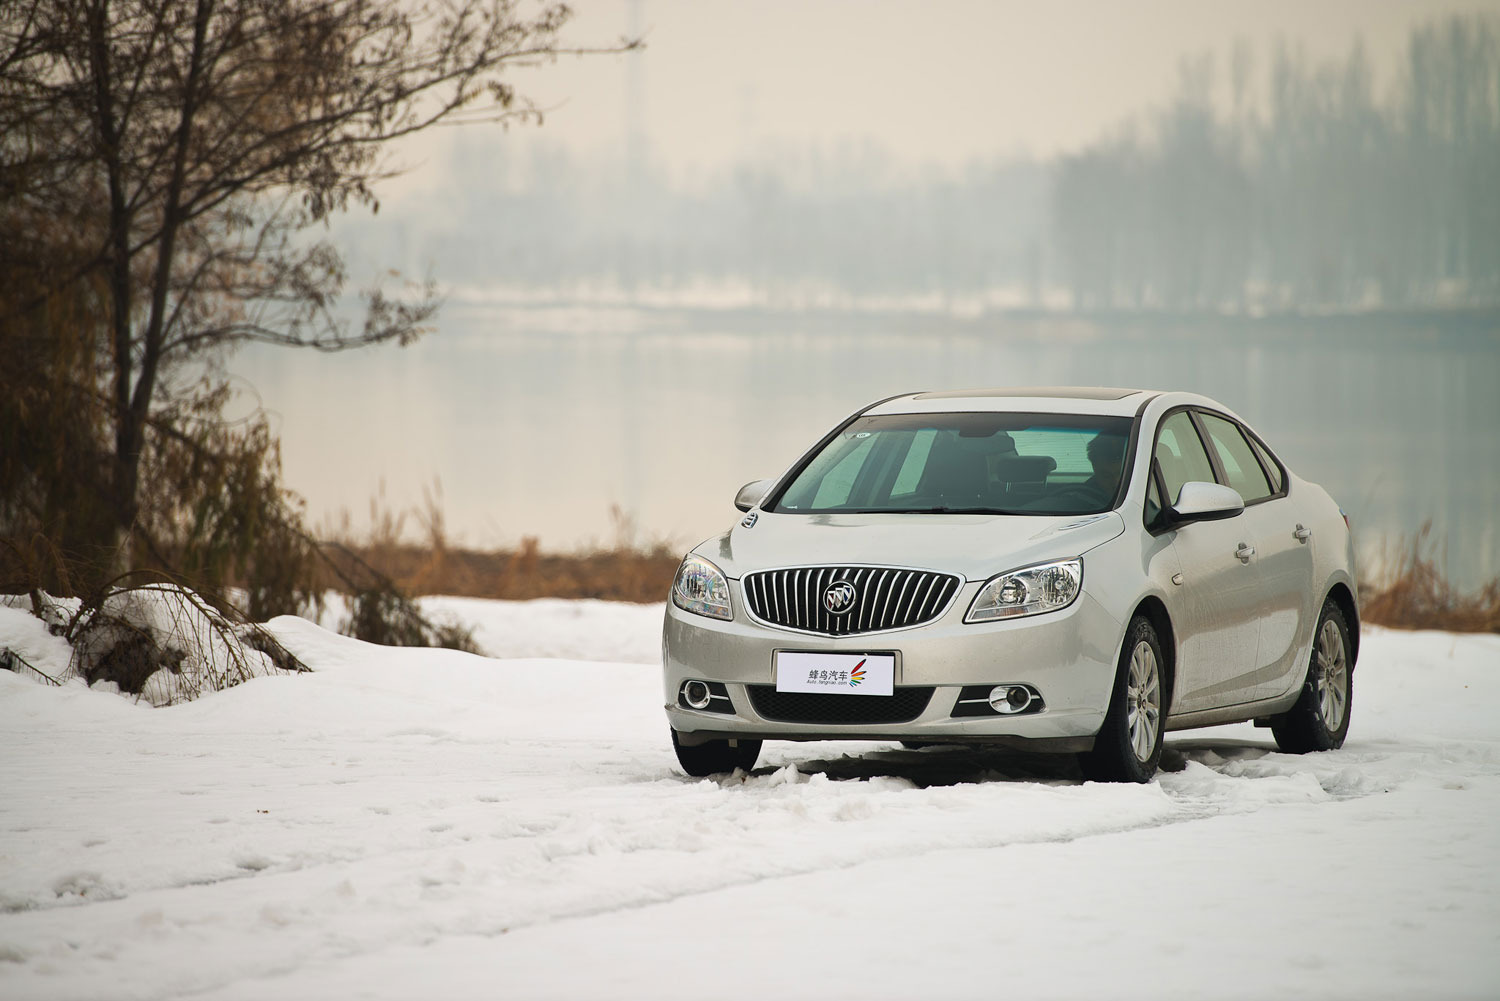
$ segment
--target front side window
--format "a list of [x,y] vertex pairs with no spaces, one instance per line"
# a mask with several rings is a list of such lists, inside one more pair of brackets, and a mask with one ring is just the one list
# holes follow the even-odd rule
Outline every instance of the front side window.
[[856,419],[812,457],[770,509],[782,513],[878,512],[900,513],[1081,514],[1110,510],[1121,492],[1124,463],[1132,422],[1128,417],[999,413],[950,413],[946,414],[869,416]]
[[1176,505],[1182,486],[1190,481],[1215,482],[1213,469],[1202,443],[1187,411],[1178,411],[1162,422],[1155,448],[1155,457],[1161,471],[1169,503]]
[[1225,419],[1209,413],[1201,413],[1201,418],[1228,481],[1227,485],[1236,490],[1246,503],[1266,498],[1273,492],[1261,467],[1249,443],[1236,425]]

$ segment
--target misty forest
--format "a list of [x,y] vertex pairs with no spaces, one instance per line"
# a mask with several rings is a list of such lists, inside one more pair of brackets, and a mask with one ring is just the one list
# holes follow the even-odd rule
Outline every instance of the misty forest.
[[[1357,42],[1343,59],[1318,60],[1290,42],[1262,50],[1245,43],[1183,60],[1176,96],[1164,107],[1147,109],[1082,149],[1045,162],[1026,158],[980,162],[946,172],[902,169],[888,150],[861,144],[778,151],[705,178],[677,178],[640,147],[621,157],[589,160],[538,140],[512,154],[504,136],[468,130],[454,140],[442,188],[429,188],[374,217],[350,218],[344,230],[369,267],[396,262],[411,274],[429,271],[448,284],[622,294],[720,285],[745,290],[772,306],[918,296],[989,299],[1008,307],[1236,311],[1465,308],[1500,303],[1500,25],[1495,20],[1454,18],[1415,28],[1392,79],[1378,82],[1367,49]],[[1003,121],[973,125],[1004,133]]]

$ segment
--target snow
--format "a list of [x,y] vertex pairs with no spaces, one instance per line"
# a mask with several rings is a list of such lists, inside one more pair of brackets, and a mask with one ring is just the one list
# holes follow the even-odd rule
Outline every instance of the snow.
[[[94,677],[106,656],[120,657],[120,650],[136,650],[144,666],[167,663],[140,680],[137,699],[158,707],[190,701],[206,693],[230,687],[249,679],[280,673],[271,655],[257,648],[245,627],[231,623],[198,594],[171,584],[143,584],[115,592],[75,623],[81,603],[77,598],[59,601],[40,595],[41,617],[14,618],[17,609],[33,607],[30,597],[0,594],[0,610],[10,613],[15,624],[8,647],[23,674],[55,684]],[[73,645],[51,633],[71,623]],[[95,691],[108,688],[118,694],[116,682],[95,682]],[[133,655],[124,655],[127,671]]]
[[[767,744],[755,773],[692,781],[678,772],[666,736],[656,660],[662,608],[594,602],[427,599],[426,607],[468,620],[491,659],[450,651],[375,648],[290,617],[269,627],[315,674],[258,678],[186,704],[157,709],[71,682],[59,687],[0,670],[0,998],[983,998],[1497,997],[1500,980],[1500,637],[1366,630],[1355,680],[1354,725],[1344,750],[1300,757],[1277,754],[1267,732],[1246,725],[1172,735],[1160,779],[1145,787],[1082,784],[1067,759],[869,743]],[[0,608],[0,641],[49,673],[66,654],[24,611]]]
[[532,657],[659,664],[664,608],[661,604],[646,606],[599,600],[538,599],[527,601],[496,601],[458,597],[427,597],[420,600],[422,611],[438,621],[454,621],[474,626],[474,637],[482,651],[495,658]]

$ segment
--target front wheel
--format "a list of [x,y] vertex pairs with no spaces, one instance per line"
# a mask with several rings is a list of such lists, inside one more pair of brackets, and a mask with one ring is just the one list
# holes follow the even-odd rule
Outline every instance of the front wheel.
[[1166,685],[1160,644],[1153,626],[1144,616],[1137,616],[1131,621],[1122,650],[1109,708],[1092,750],[1078,757],[1086,779],[1098,781],[1146,783],[1151,780],[1158,768],[1163,742]]
[[1298,701],[1290,710],[1271,719],[1272,732],[1280,751],[1297,754],[1337,749],[1343,745],[1348,730],[1352,705],[1352,663],[1347,623],[1337,604],[1329,599],[1322,609],[1305,683]]
[[715,774],[731,772],[738,768],[749,772],[754,766],[762,746],[762,739],[738,739],[733,746],[729,740],[710,740],[698,745],[689,746],[680,743],[677,731],[672,730],[673,747],[680,765],[687,774],[694,777],[704,777]]

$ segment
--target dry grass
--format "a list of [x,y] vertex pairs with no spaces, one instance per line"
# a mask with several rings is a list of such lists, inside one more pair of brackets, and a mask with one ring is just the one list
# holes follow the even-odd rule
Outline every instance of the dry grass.
[[[568,554],[541,553],[537,538],[525,536],[515,550],[479,550],[449,545],[443,513],[441,487],[437,483],[425,492],[425,510],[393,513],[383,502],[383,495],[372,500],[369,533],[356,538],[346,525],[332,534],[340,547],[396,583],[405,592],[412,595],[435,594],[519,600],[543,597],[590,598],[646,603],[664,601],[682,554],[665,540],[640,541],[632,519],[617,507],[612,508],[613,544]],[[420,544],[402,540],[407,519],[415,520],[425,538]],[[331,558],[338,559],[336,548],[330,550]]]
[[[617,507],[613,509],[614,544],[569,554],[540,552],[536,538],[526,536],[517,550],[479,550],[449,546],[441,506],[441,487],[436,484],[426,492],[426,508],[419,512],[394,513],[382,506],[382,497],[371,502],[371,530],[366,537],[354,539],[345,527],[338,543],[412,595],[437,594],[518,600],[544,597],[593,598],[644,603],[665,601],[681,552],[663,540],[639,543],[632,521]],[[1395,558],[1382,561],[1388,569],[1383,578],[1360,582],[1362,621],[1396,628],[1500,633],[1500,579],[1472,593],[1460,593],[1448,580],[1435,554],[1430,524],[1403,543]],[[426,537],[423,543],[402,542],[401,534],[408,517],[417,521]]]
[[614,549],[572,554],[541,554],[534,538],[526,538],[519,550],[481,551],[410,544],[382,547],[350,546],[355,555],[392,580],[410,595],[437,594],[490,598],[523,599],[542,597],[595,598],[643,603],[664,601],[681,555],[665,550]]
[[[406,545],[359,551],[359,555],[412,594],[443,594],[490,598],[523,599],[542,597],[595,598],[636,602],[655,602],[665,600],[680,554],[661,548],[650,550],[623,548],[571,554],[540,554],[533,539],[527,539],[520,550],[484,552]],[[1404,629],[1436,629],[1459,632],[1500,632],[1500,581],[1493,581],[1477,592],[1459,593],[1417,543],[1407,548],[1387,581],[1361,584],[1361,618],[1366,623]]]
[[1363,621],[1388,627],[1411,629],[1436,629],[1459,632],[1500,632],[1500,579],[1491,581],[1477,591],[1463,594],[1452,586],[1432,552],[1431,525],[1427,524],[1410,540],[1402,545],[1395,559],[1386,561],[1390,568],[1381,581],[1361,583],[1361,612]]

